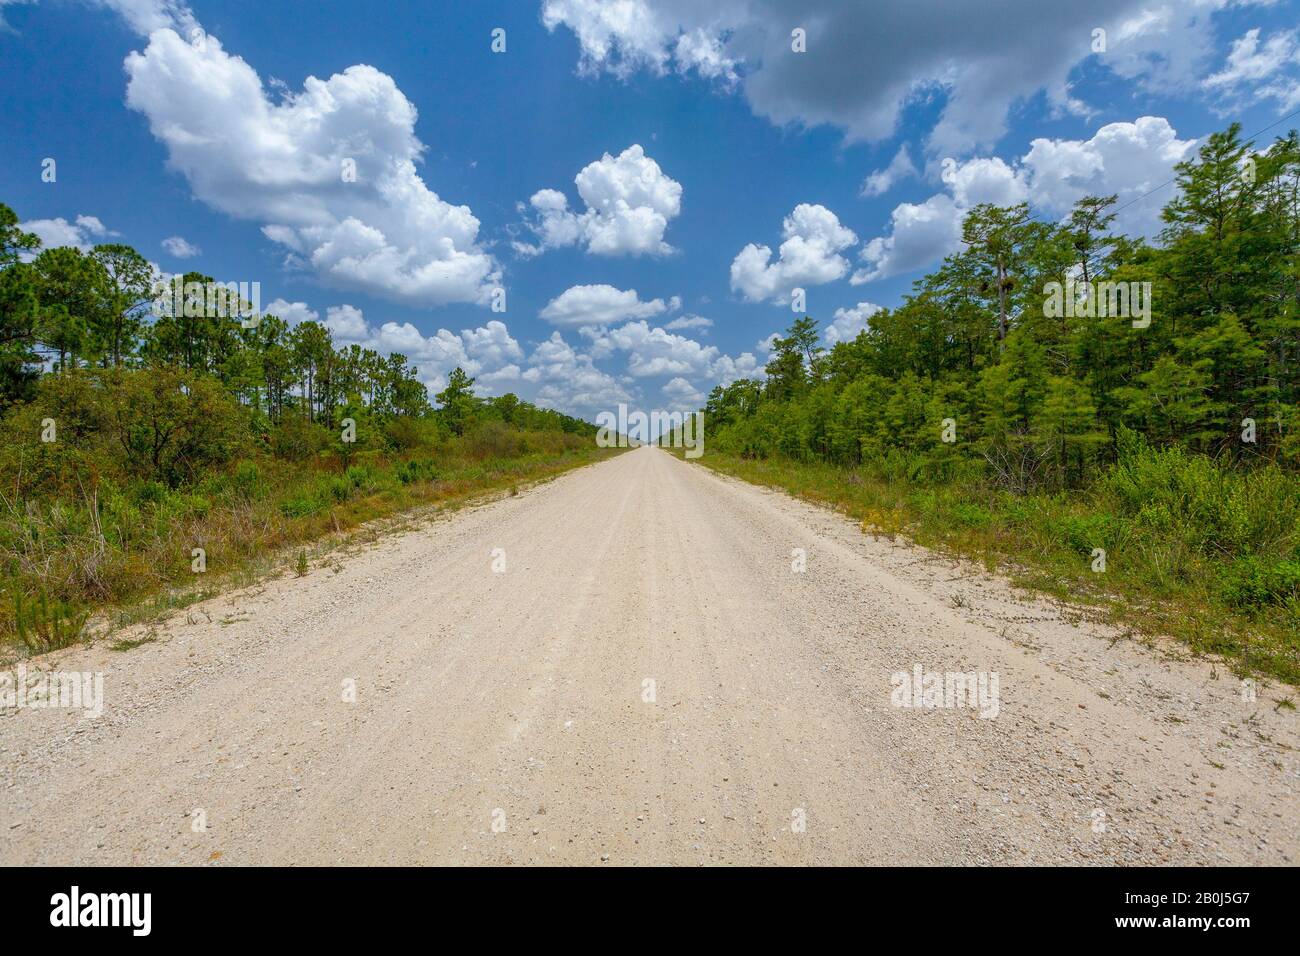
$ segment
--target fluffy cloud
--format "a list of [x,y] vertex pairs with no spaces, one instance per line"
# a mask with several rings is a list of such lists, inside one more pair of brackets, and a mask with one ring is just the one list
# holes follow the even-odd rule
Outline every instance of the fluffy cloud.
[[[1021,162],[1030,198],[1034,205],[1056,215],[1064,215],[1076,200],[1091,194],[1117,194],[1120,206],[1141,196],[1173,177],[1173,166],[1192,155],[1197,141],[1179,139],[1175,129],[1162,117],[1144,116],[1131,123],[1113,123],[1102,127],[1089,141],[1035,139]],[[1170,196],[1165,195],[1134,205],[1120,214],[1119,226],[1148,234],[1159,228],[1159,211]]]
[[201,254],[201,249],[197,246],[190,243],[181,236],[172,236],[163,240],[162,246],[165,251],[176,258],[184,259],[196,257]]
[[741,378],[765,378],[765,366],[760,364],[752,353],[745,352],[735,357],[723,355],[716,360],[710,370],[711,376],[716,383],[725,386]]
[[713,320],[694,314],[687,314],[674,319],[666,324],[665,328],[672,330],[707,329],[713,326]]
[[1289,111],[1300,104],[1300,80],[1293,71],[1300,63],[1300,31],[1279,31],[1260,44],[1260,29],[1250,30],[1233,43],[1223,68],[1204,80],[1204,88],[1223,93],[1234,99],[1244,96],[1277,100],[1279,112]]
[[960,248],[961,222],[966,210],[979,203],[1014,204],[1027,199],[1026,186],[1015,170],[998,157],[973,159],[962,163],[949,159],[944,161],[942,177],[949,190],[920,203],[901,203],[891,213],[891,229],[888,235],[873,239],[864,246],[860,256],[867,265],[854,273],[850,283],[856,285],[920,269]]
[[592,354],[599,359],[616,351],[629,353],[628,373],[637,378],[707,372],[720,354],[715,346],[705,346],[690,338],[650,325],[643,320],[628,323],[615,329],[583,329],[582,334],[592,342]]
[[946,159],[942,178],[949,187],[956,204],[965,209],[981,203],[990,203],[1001,206],[1012,205],[1028,199],[1028,190],[1016,171],[999,157],[972,159],[962,163]]
[[319,313],[303,301],[289,302],[282,298],[277,298],[267,304],[263,311],[267,315],[275,316],[284,320],[288,325],[293,326],[305,321],[318,321]]
[[946,194],[937,194],[922,203],[901,203],[891,213],[890,231],[887,235],[874,238],[864,245],[860,256],[866,265],[855,272],[850,281],[854,285],[915,271],[931,264],[960,247],[962,209]]
[[864,180],[860,192],[863,197],[873,197],[885,194],[899,181],[917,175],[917,171],[905,143],[899,149],[888,166],[873,172]]
[[518,342],[512,338],[505,323],[497,320],[490,320],[485,326],[470,330],[463,330],[461,334],[468,356],[482,367],[499,368],[523,359],[523,352]]
[[693,410],[699,408],[705,400],[704,394],[693,386],[688,380],[679,376],[673,378],[662,387],[661,391],[675,408]]
[[513,246],[520,255],[537,255],[547,250],[577,244],[596,255],[661,255],[674,251],[663,237],[669,222],[680,213],[682,186],[662,172],[658,164],[645,154],[641,146],[633,144],[616,157],[607,154],[584,168],[574,179],[585,209],[580,213],[569,210],[567,197],[557,190],[543,189],[534,194],[528,202],[536,218],[525,225],[537,236],[537,243],[513,242]]
[[331,333],[336,343],[342,345],[354,343],[363,343],[377,340],[365,319],[361,310],[350,305],[346,305],[327,307],[324,325]]
[[539,314],[541,318],[557,326],[600,326],[635,318],[647,318],[664,312],[670,307],[658,298],[645,302],[641,301],[636,290],[619,290],[607,284],[573,286],[547,304]]
[[733,85],[738,78],[736,70],[737,62],[728,56],[723,41],[702,28],[680,35],[674,48],[674,59],[681,72],[694,71],[704,78],[721,80],[727,86]]
[[942,177],[947,191],[935,194],[922,203],[901,203],[892,212],[889,232],[866,243],[860,256],[865,264],[850,280],[855,285],[923,269],[961,248],[961,220],[972,206],[986,202],[1007,205],[1027,200],[1036,213],[1054,217],[1064,216],[1075,201],[1087,195],[1117,194],[1121,210],[1116,225],[1121,230],[1148,235],[1160,228],[1159,212],[1165,200],[1157,197],[1127,205],[1171,178],[1174,165],[1191,155],[1195,140],[1181,140],[1166,118],[1146,116],[1135,121],[1107,124],[1088,140],[1035,138],[1028,152],[1012,166],[998,157],[973,159],[962,163],[945,160]]
[[729,57],[720,34],[724,24],[746,4],[719,0],[713,4],[718,15],[711,23],[706,21],[689,28],[681,26],[683,17],[692,16],[686,3],[651,3],[644,0],[618,0],[612,3],[599,0],[544,0],[542,12],[543,24],[551,31],[564,24],[578,36],[581,51],[580,70],[585,73],[608,71],[623,77],[643,68],[662,76],[671,68],[683,73],[693,70],[706,77],[734,81],[736,62]]
[[[856,139],[876,140],[892,136],[906,107],[941,95],[943,106],[928,143],[933,155],[965,155],[978,148],[991,146],[1005,133],[1008,113],[1015,104],[1043,92],[1054,107],[1075,112],[1087,111],[1071,94],[1069,76],[1080,63],[1093,57],[1092,28],[1107,29],[1107,48],[1094,62],[1135,83],[1163,91],[1194,88],[1213,49],[1212,14],[1234,0],[1156,3],[1151,0],[1095,0],[1082,23],[1074,6],[1029,0],[1006,0],[992,17],[985,6],[965,0],[882,4],[832,3],[825,0],[720,0],[705,5],[689,0],[543,0],[543,23],[551,30],[567,27],[579,41],[582,73],[606,71],[623,76],[642,69],[657,74],[692,71],[738,84],[753,111],[777,124],[834,124]],[[807,31],[807,54],[792,53],[790,31],[796,24]],[[1032,31],[1007,28],[1018,23],[1034,23]]]
[[590,356],[575,351],[556,330],[549,339],[537,345],[528,360],[529,367],[521,373],[522,380],[537,385],[534,401],[542,407],[554,408],[591,419],[598,411],[614,409],[619,402],[633,402],[635,397],[611,375],[596,368]]
[[217,38],[201,35],[191,44],[167,28],[151,33],[146,50],[127,56],[127,105],[145,115],[155,136],[167,147],[169,166],[185,176],[197,198],[230,215],[263,223],[263,234],[286,250],[288,264],[313,272],[325,285],[362,291],[420,307],[452,302],[486,303],[501,277],[495,261],[478,243],[479,223],[468,207],[449,205],[428,188],[415,169],[425,149],[415,135],[416,110],[387,75],[369,66],[355,65],[325,81],[309,76],[302,90],[272,101],[256,72],[245,61],[226,52]]
[[851,308],[838,308],[833,315],[833,322],[824,329],[824,336],[827,343],[832,346],[840,342],[853,341],[868,325],[868,320],[870,316],[882,310],[880,306],[867,302],[861,302]]
[[686,377],[727,384],[738,378],[760,376],[763,370],[752,353],[746,352],[734,357],[724,354],[716,346],[707,346],[693,339],[641,321],[633,321],[616,328],[586,327],[580,330],[582,336],[589,341],[589,356],[595,360],[602,360],[616,354],[628,355],[627,375],[633,380],[667,376],[678,378]]
[[97,217],[83,215],[70,222],[63,218],[31,220],[21,225],[23,231],[35,234],[41,241],[41,248],[74,247],[84,252],[89,251],[92,246],[118,234],[107,229]]
[[842,278],[849,271],[849,263],[839,253],[857,243],[857,236],[849,229],[841,225],[835,214],[822,205],[800,204],[783,222],[783,240],[776,261],[772,261],[772,250],[767,245],[747,244],[734,259],[730,272],[731,289],[741,292],[749,301],[789,302],[792,288],[823,284]]

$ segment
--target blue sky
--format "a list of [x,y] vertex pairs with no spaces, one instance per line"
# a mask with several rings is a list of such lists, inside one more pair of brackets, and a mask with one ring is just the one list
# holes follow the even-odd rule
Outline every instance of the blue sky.
[[[962,211],[974,203],[1028,201],[1042,217],[1058,217],[1082,194],[1118,192],[1124,202],[1164,182],[1204,136],[1238,119],[1249,134],[1300,108],[1300,47],[1295,3],[1228,0],[1097,0],[1090,8],[1031,0],[876,3],[776,0],[551,0],[461,3],[180,3],[175,0],[0,0],[0,196],[47,244],[128,241],[168,273],[196,269],[223,281],[259,281],[262,306],[293,321],[314,317],[331,326],[337,341],[406,352],[435,390],[455,364],[467,366],[485,393],[509,392],[589,418],[624,401],[640,409],[693,407],[714,384],[762,373],[764,339],[789,324],[791,290],[800,287],[831,342],[856,334],[875,307],[896,305],[914,279],[954,249]],[[1130,231],[1153,232],[1168,188],[1124,211]],[[41,181],[43,159],[56,160],[56,181]],[[505,289],[505,312],[492,311],[493,290]],[[505,53],[491,50],[496,28],[505,30]],[[1294,118],[1275,126],[1263,141],[1298,124]]]

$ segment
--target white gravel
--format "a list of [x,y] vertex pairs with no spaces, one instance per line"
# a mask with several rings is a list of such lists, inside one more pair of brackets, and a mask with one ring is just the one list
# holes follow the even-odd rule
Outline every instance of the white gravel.
[[[122,654],[97,645],[46,657],[41,666],[105,673],[105,711],[98,720],[59,710],[10,710],[0,715],[0,864],[709,863],[1199,863],[1295,864],[1300,838],[1297,712],[1274,707],[1290,688],[1263,688],[1251,703],[1227,668],[1145,647],[1014,590],[981,570],[907,544],[869,538],[845,517],[644,448],[378,542],[341,563],[212,600],[180,614],[151,643]],[[919,665],[928,671],[997,673],[999,716],[983,720],[972,709],[892,707],[890,675]],[[807,571],[792,571],[794,548],[806,549]],[[346,681],[355,681],[356,702],[344,701]]]

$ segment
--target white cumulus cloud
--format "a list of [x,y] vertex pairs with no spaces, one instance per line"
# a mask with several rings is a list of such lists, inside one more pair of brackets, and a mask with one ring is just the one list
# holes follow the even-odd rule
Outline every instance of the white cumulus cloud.
[[387,74],[360,64],[323,80],[309,76],[300,91],[272,100],[257,73],[244,60],[225,51],[217,38],[209,35],[189,43],[171,29],[158,29],[150,35],[147,49],[127,56],[127,104],[147,117],[152,133],[167,147],[169,167],[184,175],[197,199],[233,216],[262,223],[264,235],[284,248],[290,265],[312,272],[327,286],[361,291],[420,307],[453,302],[486,303],[501,277],[498,265],[478,242],[479,222],[467,206],[449,204],[428,188],[416,170],[424,149],[414,132],[417,111]]
[[180,236],[172,236],[162,240],[162,246],[165,251],[176,258],[185,259],[196,257],[201,254],[201,249]]
[[50,219],[31,220],[20,225],[23,231],[35,234],[41,241],[41,248],[74,247],[84,252],[89,251],[92,246],[119,234],[106,228],[96,216],[80,215],[71,222],[62,217]]
[[854,232],[841,224],[835,214],[823,205],[799,204],[783,222],[783,240],[774,262],[771,247],[751,243],[745,246],[733,261],[730,272],[730,286],[751,301],[789,302],[792,289],[827,283],[841,278],[849,271],[849,263],[840,253],[858,242]]
[[848,342],[853,340],[867,327],[870,316],[882,310],[880,306],[867,302],[859,302],[856,306],[849,308],[838,308],[833,315],[833,321],[824,329],[824,336],[827,343],[832,346],[840,342]]
[[1077,200],[1088,195],[1117,195],[1117,208],[1121,206],[1115,229],[1149,236],[1160,228],[1159,213],[1169,194],[1140,198],[1172,178],[1174,165],[1191,155],[1197,141],[1180,139],[1171,124],[1162,117],[1144,116],[1134,121],[1107,124],[1086,140],[1037,138],[1026,154],[1011,164],[998,157],[944,162],[942,178],[946,189],[921,203],[901,203],[892,212],[889,232],[865,243],[860,256],[865,265],[852,275],[854,285],[928,268],[961,247],[961,221],[970,208],[979,203],[1009,205],[1028,200],[1035,215],[1063,217]]
[[702,405],[705,399],[704,394],[697,389],[685,378],[679,376],[671,379],[662,387],[661,391],[670,402],[674,408],[693,410]]
[[290,302],[282,298],[277,298],[267,304],[263,310],[264,314],[273,316],[283,319],[289,326],[294,326],[306,321],[318,321],[319,313],[304,302],[300,301]]
[[599,411],[614,410],[619,402],[634,402],[634,396],[613,376],[597,368],[589,355],[578,352],[564,340],[560,332],[555,330],[549,339],[538,344],[528,359],[528,367],[520,374],[523,381],[536,384],[534,401],[542,407],[559,409],[591,420]]
[[573,286],[548,303],[539,314],[541,318],[557,326],[593,326],[606,325],[630,319],[650,317],[667,311],[669,307],[662,299],[640,300],[636,290],[621,290],[606,284]]
[[569,209],[567,196],[555,189],[542,189],[528,201],[535,218],[524,225],[536,236],[536,243],[516,241],[512,245],[520,255],[536,255],[552,249],[581,243],[589,253],[607,256],[664,255],[674,250],[663,238],[670,220],[680,214],[682,186],[664,173],[637,143],[615,157],[608,153],[579,172],[574,181],[585,208],[580,213]]
[[617,351],[629,354],[628,374],[637,378],[706,372],[721,353],[715,346],[705,346],[693,339],[650,325],[644,319],[611,329],[585,327],[581,333],[592,342],[593,357],[602,358]]

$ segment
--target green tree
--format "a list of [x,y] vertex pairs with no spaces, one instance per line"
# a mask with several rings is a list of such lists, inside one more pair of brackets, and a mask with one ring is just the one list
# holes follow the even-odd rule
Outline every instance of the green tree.
[[246,414],[213,378],[174,367],[159,367],[144,371],[114,370],[105,381],[109,425],[127,464],[138,477],[161,481],[174,487],[229,462],[247,439]]
[[40,357],[34,348],[40,313],[39,298],[32,269],[22,258],[35,253],[40,244],[37,235],[21,231],[16,213],[8,206],[0,202],[0,411],[19,399],[30,398],[39,375],[37,367]]
[[962,240],[967,245],[977,276],[982,277],[980,292],[996,304],[998,340],[1004,342],[1010,330],[1010,299],[1017,282],[1014,277],[1023,261],[1026,243],[1032,232],[1028,203],[1021,203],[1010,207],[1000,207],[989,204],[979,204],[968,212],[962,224]]
[[90,331],[105,365],[121,366],[125,357],[133,353],[147,313],[154,299],[154,269],[134,248],[121,244],[104,244],[94,247],[90,256],[102,267],[107,283],[107,303],[95,317]]
[[1050,376],[1035,425],[1041,440],[1055,451],[1057,481],[1060,486],[1083,485],[1089,463],[1096,450],[1107,441],[1108,435],[1099,427],[1095,407],[1089,390],[1078,380],[1065,376]]
[[71,247],[58,247],[41,251],[32,262],[32,271],[39,305],[38,338],[47,349],[58,356],[57,366],[62,372],[76,368],[80,359],[93,358],[96,345],[89,331],[103,322],[105,313],[112,307],[108,278],[101,263]]
[[446,387],[435,396],[440,406],[440,414],[452,432],[458,436],[463,434],[468,424],[472,419],[477,402],[472,391],[474,380],[458,366],[449,375]]
[[1116,216],[1108,211],[1117,201],[1117,194],[1112,194],[1104,197],[1086,196],[1076,202],[1071,212],[1066,228],[1071,245],[1076,254],[1082,280],[1085,284],[1090,283],[1104,253],[1115,243],[1106,233]]

